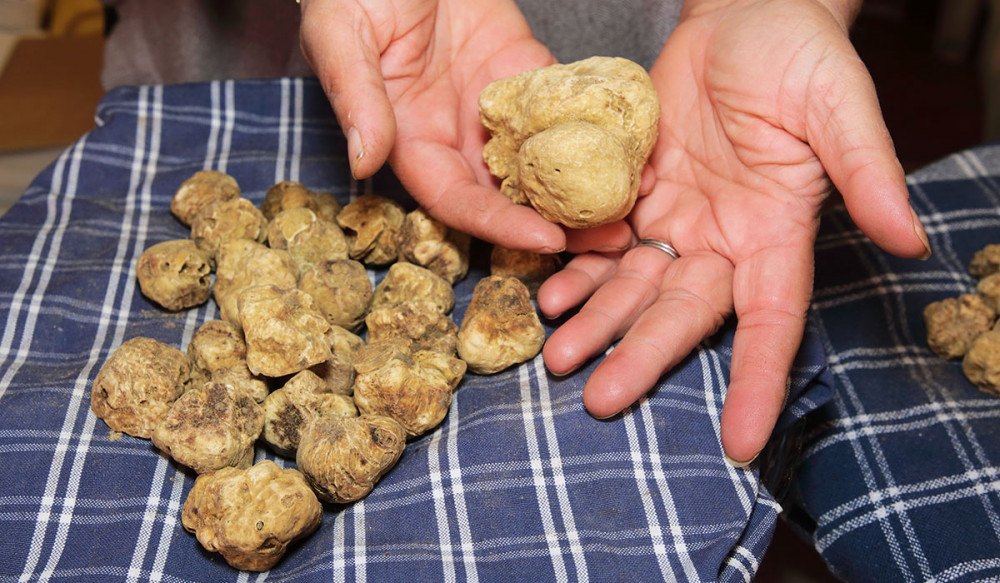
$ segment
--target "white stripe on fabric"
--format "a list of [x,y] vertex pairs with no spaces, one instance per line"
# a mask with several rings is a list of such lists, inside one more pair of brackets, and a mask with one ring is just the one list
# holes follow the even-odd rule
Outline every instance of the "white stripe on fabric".
[[699,349],[699,362],[701,366],[704,404],[713,427],[713,431],[718,440],[718,449],[720,458],[717,462],[724,467],[743,508],[746,518],[749,519],[753,509],[753,504],[758,501],[758,481],[753,478],[749,470],[736,468],[725,461],[724,452],[721,441],[721,411],[718,405],[720,399],[724,402],[728,389],[717,352],[709,348],[703,344]]
[[[644,466],[644,453],[638,438],[638,432],[635,419],[637,409],[644,406],[648,399],[644,397],[621,415],[624,424],[632,460],[634,478],[649,529],[649,535],[661,574],[666,581],[675,581],[679,578],[671,566],[664,533],[652,500],[653,496]],[[669,528],[684,575],[687,580],[698,581],[697,573],[693,569],[689,570],[690,559],[688,555],[682,533],[679,528],[675,528],[676,510],[672,502],[669,486],[659,492],[664,504],[666,517],[670,523]]]
[[[128,277],[132,269],[131,260],[124,274],[122,268],[129,243],[133,216],[139,216],[133,253],[143,245],[149,212],[149,184],[155,171],[155,153],[158,148],[159,130],[155,113],[162,98],[162,88],[154,89],[153,116],[147,116],[148,88],[142,88],[137,109],[142,120],[154,119],[149,138],[157,144],[143,164],[144,154],[142,150],[146,145],[146,128],[144,123],[137,123],[136,142],[137,151],[132,170],[129,190],[116,259],[109,280],[103,305],[105,314],[96,334],[88,365],[83,368],[77,378],[71,401],[64,420],[63,433],[71,432],[86,390],[90,372],[96,364],[113,319],[115,323],[112,345],[118,345],[125,330],[132,296],[134,291],[134,277]],[[80,437],[81,442],[74,457],[70,479],[66,485],[67,499],[73,501],[81,482],[80,477],[96,417],[89,413],[84,416],[84,426]],[[63,508],[55,542],[50,550],[49,560],[39,580],[44,583],[54,571],[61,557],[74,507],[70,504]],[[47,488],[57,488],[64,458],[59,452],[65,447],[61,442],[51,470]],[[132,196],[136,192],[142,193],[141,209],[136,213]],[[125,285],[120,303],[114,301],[124,275]]]
[[[40,559],[54,501],[59,484],[58,475],[61,471],[63,454],[68,437],[63,436],[66,431],[61,431],[60,436],[50,469],[50,473],[35,522],[35,528],[26,561],[18,581],[26,581],[30,579]],[[38,312],[31,308],[40,302],[48,283],[44,275],[47,265],[42,267],[43,275],[32,298],[25,332],[21,336],[22,344],[14,361],[5,373],[2,386],[6,386],[24,360],[23,351],[26,355],[26,344],[30,344],[33,334],[27,332],[34,327],[33,315]],[[58,249],[65,224],[69,217],[68,209],[57,210],[58,196],[50,196],[45,226],[33,248],[33,257],[40,257],[44,242],[57,216],[61,216],[60,224],[53,241],[53,249]],[[79,157],[84,145],[82,140],[71,150],[63,153],[56,165],[52,193],[56,194],[62,186],[62,182],[68,159],[74,161],[69,164],[78,171],[79,167],[75,160]],[[26,276],[22,281],[22,286],[15,296],[20,304],[38,264],[32,263],[26,271]],[[66,207],[75,195],[76,180],[69,177],[62,206]],[[50,263],[56,261],[57,253],[51,251],[47,257]],[[8,331],[17,319],[8,315]],[[9,314],[16,314],[21,308],[14,309],[13,304]],[[9,344],[3,347],[9,351]]]
[[[0,380],[0,398],[4,395],[10,383],[30,352],[34,327],[40,312],[38,312],[48,286],[49,278],[44,273],[51,273],[52,265],[57,261],[57,254],[52,252],[45,256],[47,260],[41,268],[43,274],[29,303],[24,332],[17,336],[17,321],[27,294],[43,256],[43,251],[50,236],[54,233],[53,246],[57,250],[69,218],[69,212],[60,212],[57,206],[58,196],[47,196],[47,212],[45,221],[38,231],[25,267],[20,285],[12,297],[2,340],[0,344],[0,356],[6,359],[10,354],[15,337],[22,341]],[[73,171],[79,172],[79,164],[85,141],[80,141],[74,148],[65,150],[57,159],[53,175],[52,193],[58,193],[62,187],[67,164],[71,165],[71,177],[67,179],[64,207],[75,197],[76,177],[72,175]],[[53,230],[58,217],[59,225]]]
[[274,183],[278,183],[284,181],[286,176],[286,171],[288,143],[289,118],[291,82],[290,78],[282,78],[280,81],[280,113],[278,127],[278,142],[275,163]]
[[[966,470],[972,470],[979,466],[988,464],[989,460],[976,435],[974,430],[961,415],[953,414],[951,419],[946,418],[939,412],[938,418],[949,439],[953,449]],[[893,302],[891,306],[888,297],[883,299],[884,313],[895,318],[886,329],[895,344],[916,344],[916,339],[911,337],[910,331],[907,325],[906,309],[900,293],[893,295]],[[940,384],[934,371],[923,366],[911,367],[924,380],[919,384],[930,401],[945,400],[949,409],[956,409],[950,388]],[[991,496],[983,495],[980,500],[996,536],[1000,536],[1000,515]],[[887,271],[887,266],[881,264],[884,260],[880,255],[872,259],[881,262],[877,265],[871,265],[868,255],[858,255],[870,271]],[[964,266],[958,262],[957,253],[945,253],[946,259],[951,259],[952,269],[958,273],[964,273]],[[964,156],[955,159],[970,178],[978,178]],[[889,472],[888,464],[881,456],[880,443],[871,440],[879,453],[877,459],[885,472]],[[912,541],[916,542],[916,534],[906,530],[912,527],[906,517],[900,516],[905,531]],[[920,188],[913,188],[914,196],[925,198],[925,194]],[[918,548],[916,554],[919,560],[924,554]],[[927,572],[921,574],[926,578]]]
[[455,581],[456,574],[446,507],[439,458],[439,445],[443,431],[439,430],[435,432],[427,449],[428,468],[435,511],[436,524],[438,533],[439,547],[443,573],[443,580],[447,583],[451,583]]
[[220,104],[220,81],[212,81],[209,86],[211,104],[209,122],[209,134],[206,146],[206,154],[203,166],[204,169],[216,169],[216,164],[220,164],[217,169],[224,172],[225,165],[225,161],[218,160],[216,151],[218,147],[219,135],[221,127]]
[[465,572],[465,580],[470,583],[478,583],[478,572],[476,563],[475,548],[472,538],[471,529],[465,494],[465,489],[462,477],[462,468],[458,455],[459,407],[454,402],[449,413],[447,453],[452,495],[454,500],[456,519],[458,524],[460,545]]
[[233,80],[228,80],[223,83],[224,107],[224,113],[223,117],[224,121],[221,149],[219,155],[219,163],[220,171],[227,172],[227,164],[230,157],[234,129],[236,117],[235,102],[235,84]]
[[182,497],[185,480],[182,472],[176,471],[170,479],[172,483],[169,501],[163,520],[163,524],[160,537],[150,578],[152,583],[159,583],[166,574],[164,569],[178,521],[183,506]]
[[295,181],[300,181],[300,172],[302,147],[302,143],[304,104],[304,84],[302,78],[297,78],[293,80],[295,92],[294,93],[294,113],[292,129],[292,153],[289,171],[289,179]]
[[339,512],[334,515],[333,536],[333,562],[332,566],[334,583],[346,583],[346,560],[345,556],[346,540],[345,532],[346,512]]
[[[185,476],[181,471],[166,462],[165,458],[161,457],[161,463],[157,463],[146,513],[154,522],[160,517],[159,505],[165,481],[169,480],[172,485],[169,499],[167,504],[169,509],[180,509],[181,505],[180,499]],[[173,536],[177,513],[169,512],[164,520],[154,555],[154,566],[149,576],[152,581],[159,582],[164,574],[163,569]],[[207,311],[206,306],[213,302],[208,303],[194,310],[189,310],[185,318],[185,325],[181,340],[181,347],[188,347],[197,324],[201,319],[201,312]],[[146,521],[144,517],[142,533],[145,533]],[[147,545],[148,541],[144,540],[140,544]]]
[[534,425],[533,404],[534,400],[531,393],[531,384],[526,364],[518,367],[518,377],[520,389],[520,400],[526,441],[540,516],[544,531],[549,554],[552,564],[556,581],[562,582],[569,581],[557,533],[554,524],[544,471],[544,465],[542,461]]
[[[901,512],[898,517],[905,538],[912,552],[904,552],[897,538],[891,522],[887,519],[879,519],[879,524],[889,548],[894,562],[904,579],[912,581],[915,577],[907,563],[906,556],[916,557],[918,568],[921,572],[921,578],[926,579],[929,573],[926,561],[918,542],[912,536],[912,525],[908,525],[908,518]],[[845,408],[849,406],[859,413],[864,413],[864,407],[850,378],[843,374],[832,371],[841,384],[843,398],[835,402],[842,416],[852,414]],[[851,447],[867,490],[878,490],[878,482],[863,445],[860,441],[851,441]],[[895,485],[894,479],[885,462],[884,454],[878,441],[866,439],[880,474],[891,487]],[[869,272],[878,272],[868,262],[861,249],[857,249],[856,254],[861,258]],[[835,353],[823,328],[824,342],[827,354]],[[885,304],[884,309],[886,313],[891,313],[890,307]],[[887,302],[887,298],[882,297],[883,304]],[[822,322],[817,326],[822,329]]]
[[351,509],[354,519],[353,531],[354,537],[354,542],[353,547],[354,553],[355,581],[362,582],[366,581],[367,577],[367,559],[365,521],[365,501],[361,500],[353,505]]
[[[141,113],[150,125],[148,143],[137,141],[137,148],[148,148],[144,154],[140,154],[139,158],[145,158],[145,166],[137,190],[139,202],[138,223],[132,257],[137,257],[143,250],[148,230],[148,222],[152,206],[152,184],[156,174],[160,147],[162,112],[162,87],[155,87],[152,92],[149,108]],[[147,557],[148,544],[159,512],[158,504],[163,486],[167,463],[161,457],[157,465],[135,549],[128,572],[130,580],[138,581],[148,578],[141,571]],[[132,271],[135,262],[129,261],[118,273],[117,278],[125,278],[125,285],[120,303],[120,314],[125,316],[116,323],[112,346],[116,347],[122,342],[135,286],[135,277]],[[108,290],[117,289],[120,284],[109,285]],[[83,466],[82,456],[75,465]],[[113,299],[106,296],[104,305],[108,306],[108,300]],[[88,414],[88,425],[94,416]],[[131,187],[128,195],[131,199],[133,194]]]
[[546,445],[549,455],[558,504],[576,572],[575,581],[583,583],[589,580],[588,569],[575,522],[572,507],[566,486],[566,480],[556,430],[549,388],[543,358],[539,355],[534,360],[535,376],[539,386],[539,401]]
[[166,458],[159,455],[149,493],[146,500],[146,508],[142,519],[131,562],[127,572],[127,581],[133,582],[149,580],[148,572],[144,572],[142,568],[146,560],[149,541],[152,537],[152,531],[157,519],[160,496],[163,486],[163,476],[168,465]]
[[983,571],[990,570],[994,571],[994,577],[990,579],[976,579],[980,581],[997,581],[999,577],[997,576],[996,571],[1000,570],[1000,558],[990,558],[986,559],[969,561],[950,566],[950,567],[929,580],[927,583],[948,582],[948,581],[965,580],[969,575]]

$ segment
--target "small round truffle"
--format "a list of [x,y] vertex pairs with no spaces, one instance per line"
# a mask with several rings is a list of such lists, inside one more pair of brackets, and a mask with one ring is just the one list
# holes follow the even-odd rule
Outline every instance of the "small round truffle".
[[956,298],[948,298],[927,305],[923,312],[927,330],[927,342],[932,351],[946,359],[960,358],[966,353],[978,335],[990,329],[996,319],[996,313],[977,294],[964,294]]
[[969,273],[975,277],[982,278],[995,273],[1000,272],[1000,244],[990,244],[976,252],[970,262],[968,269]]
[[214,473],[200,475],[189,493],[182,510],[182,524],[187,531],[194,533],[200,544],[209,552],[219,552],[230,566],[240,570],[265,571],[277,564],[285,554],[290,543],[306,537],[317,529],[322,520],[322,506],[302,474],[295,469],[282,469],[271,460],[262,460],[249,469],[224,468]]
[[364,415],[358,417],[328,416],[316,417],[302,429],[296,457],[297,465],[321,500],[334,503],[349,503],[365,497],[375,485],[397,462],[405,447],[406,433],[398,423],[387,417]]
[[526,285],[532,298],[536,296],[538,290],[544,281],[562,268],[562,262],[558,255],[550,254],[542,254],[529,251],[513,250],[498,246],[494,246],[491,253],[491,275],[506,277],[516,277]]
[[411,301],[394,306],[371,310],[366,319],[368,343],[384,340],[397,339],[406,340],[415,350],[432,350],[449,356],[456,354],[458,341],[458,327],[449,316],[440,312],[437,304],[427,301]]
[[982,297],[984,303],[1000,314],[1000,272],[984,276],[977,284],[976,289],[976,293]]
[[467,234],[450,228],[432,217],[421,207],[407,214],[399,235],[400,240],[398,252],[400,259],[426,268],[450,283],[453,284],[465,277],[469,268],[469,256],[471,240]]
[[147,439],[175,401],[190,387],[191,365],[186,355],[177,349],[150,338],[136,337],[123,343],[104,364],[93,382],[91,396],[91,408],[97,417],[103,419],[112,430]]
[[192,370],[197,372],[200,377],[210,379],[213,373],[219,371],[230,368],[245,361],[246,355],[246,347],[242,334],[238,328],[223,320],[211,320],[202,324],[192,337],[187,348],[187,353],[192,363]]
[[272,186],[267,191],[261,205],[261,211],[269,221],[282,211],[295,208],[305,208],[315,212],[323,219],[329,221],[334,221],[336,216],[341,211],[341,206],[334,196],[328,193],[311,190],[301,183],[294,181],[283,181]]
[[241,331],[231,324],[222,320],[212,320],[205,323],[196,331],[188,345],[187,354],[192,363],[192,376],[195,380],[195,386],[200,386],[206,382],[213,381],[230,385],[245,392],[259,404],[269,394],[269,387],[263,379],[252,374],[246,364],[246,346]]
[[272,285],[250,287],[240,294],[238,306],[247,346],[247,365],[254,374],[275,377],[293,374],[330,359],[332,355],[325,335],[331,326],[316,308],[310,295],[297,289],[282,289]]
[[326,392],[325,381],[309,370],[295,374],[282,388],[271,393],[264,401],[261,406],[264,413],[264,426],[261,438],[279,455],[294,457],[299,444],[301,428],[315,417],[325,415],[356,416],[358,413],[352,398],[347,395]]
[[233,239],[247,239],[261,243],[265,240],[266,235],[267,221],[261,213],[248,199],[237,198],[211,204],[196,215],[191,227],[191,238],[199,248],[213,258],[217,257],[221,244],[225,241]]
[[241,327],[238,308],[238,296],[247,288],[260,285],[274,285],[283,289],[295,288],[298,283],[299,270],[287,251],[271,249],[259,243],[245,239],[235,239],[221,244],[213,293],[223,319],[237,327]]
[[248,468],[251,464],[254,454],[253,444],[261,433],[264,421],[263,413],[257,402],[244,392],[224,383],[210,382],[199,388],[189,390],[176,401],[152,433],[152,442],[160,449],[179,463],[191,468],[199,474],[211,472],[226,467]]
[[233,177],[221,172],[210,170],[203,170],[196,173],[183,182],[172,198],[170,206],[171,212],[186,226],[191,226],[195,218],[200,211],[213,203],[241,197],[241,191],[237,182]]
[[371,305],[373,290],[371,281],[364,266],[359,262],[349,259],[318,262],[304,273],[299,283],[299,288],[313,297],[317,306],[331,324],[353,331],[359,330]]
[[982,391],[995,396],[1000,396],[1000,329],[994,328],[977,336],[963,358],[962,367],[965,376]]
[[405,210],[397,203],[384,197],[369,194],[361,196],[345,206],[337,216],[337,222],[347,237],[351,258],[369,265],[384,265],[394,261],[398,258],[399,233],[405,218]]
[[458,354],[468,365],[471,371],[481,374],[492,374],[534,357],[540,352],[545,339],[545,331],[532,305],[527,287],[518,278],[490,276],[478,281],[458,332]]
[[158,243],[145,250],[137,261],[136,268],[137,278],[143,294],[166,309],[172,311],[177,311],[202,304],[207,300],[211,292],[211,277],[212,261],[209,255],[202,251],[190,240],[172,240]]
[[370,343],[357,352],[354,363],[356,374],[354,399],[358,408],[363,414],[388,416],[402,425],[410,437],[417,437],[439,425],[448,412],[453,392],[461,380],[466,370],[466,364],[461,360],[435,351],[415,350],[405,341],[389,340]]
[[431,303],[443,314],[450,313],[454,307],[455,295],[450,283],[426,268],[406,262],[399,262],[392,265],[385,276],[374,289],[371,309],[391,307],[414,301],[426,301]]

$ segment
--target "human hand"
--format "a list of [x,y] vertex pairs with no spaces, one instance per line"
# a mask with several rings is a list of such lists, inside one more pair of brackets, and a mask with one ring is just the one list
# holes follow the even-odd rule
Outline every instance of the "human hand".
[[[452,227],[508,248],[552,253],[568,247],[563,229],[541,218],[531,207],[515,205],[498,191],[481,157],[487,136],[478,119],[478,94],[490,81],[555,62],[546,48],[535,40],[513,0],[389,0],[362,2],[355,0],[302,0],[301,40],[304,53],[322,83],[346,136],[352,172],[356,178],[369,177],[388,160],[403,185],[431,215]],[[614,239],[627,244],[630,231],[623,222],[588,237],[592,240]],[[586,235],[570,235],[569,250],[590,249]]]
[[931,253],[922,227],[909,206],[904,176],[883,121],[871,79],[847,38],[850,6],[831,7],[817,0],[715,1],[686,2],[682,19],[650,72],[663,104],[659,140],[650,161],[656,176],[651,193],[639,200],[629,219],[637,236],[670,242],[679,252],[679,260],[650,247],[637,247],[619,256],[581,254],[542,286],[537,300],[546,315],[560,314],[590,297],[582,309],[551,336],[543,351],[547,366],[556,374],[568,373],[621,337],[621,341],[590,376],[584,390],[584,404],[595,417],[609,417],[638,399],[734,311],[737,317],[730,380],[721,420],[721,439],[726,455],[739,466],[755,458],[767,441],[783,405],[791,365],[802,338],[812,285],[813,248],[821,206],[835,185],[859,228],[884,250],[905,257],[926,257]]

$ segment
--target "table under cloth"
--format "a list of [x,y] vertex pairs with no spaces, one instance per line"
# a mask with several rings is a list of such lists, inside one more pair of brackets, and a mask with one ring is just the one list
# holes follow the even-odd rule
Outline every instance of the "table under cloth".
[[[762,482],[758,463],[743,471],[723,462],[718,422],[728,377],[734,322],[706,341],[637,405],[610,421],[593,420],[581,407],[581,388],[597,361],[564,378],[547,374],[540,357],[492,376],[466,375],[454,396],[450,412],[438,430],[408,444],[400,460],[365,500],[349,505],[325,507],[322,526],[268,573],[240,573],[206,550],[180,524],[180,510],[196,476],[142,439],[114,435],[89,409],[91,383],[105,360],[125,339],[148,336],[183,350],[199,325],[219,316],[213,302],[179,313],[166,313],[141,295],[133,268],[143,250],[160,241],[188,237],[188,230],[169,213],[169,201],[181,182],[199,169],[221,170],[237,178],[245,197],[258,204],[269,185],[294,179],[346,202],[368,192],[415,205],[388,171],[360,183],[350,179],[345,142],[320,86],[312,80],[282,79],[116,89],[108,94],[97,110],[97,128],[64,151],[0,221],[0,530],[0,581],[656,581],[749,581],[770,541],[781,507]],[[771,476],[802,460],[789,486],[788,514],[817,538],[817,546],[837,572],[857,578],[942,579],[1000,575],[1000,547],[994,419],[1000,407],[962,378],[957,363],[940,361],[925,346],[920,311],[926,302],[966,291],[974,284],[963,268],[973,251],[1000,234],[1000,184],[989,171],[1000,173],[1000,152],[990,148],[961,154],[911,177],[914,199],[937,253],[929,263],[894,259],[872,247],[837,208],[825,218],[818,248],[817,302],[791,378],[788,403],[776,431]],[[455,322],[460,322],[476,281],[488,272],[489,246],[475,242],[470,275],[456,286]],[[258,445],[256,458],[295,465]],[[805,449],[795,456],[801,426],[811,430]],[[876,568],[842,566],[860,556]],[[544,321],[548,332],[561,322]]]
[[[214,302],[179,313],[167,313],[142,296],[133,269],[141,251],[160,241],[187,237],[190,232],[169,213],[169,201],[181,182],[201,169],[217,169],[236,177],[246,198],[259,205],[268,186],[291,179],[347,201],[372,192],[415,206],[388,171],[360,183],[350,179],[344,139],[319,84],[311,80],[285,79],[117,89],[108,94],[97,110],[97,125],[40,175],[0,222],[0,304],[4,312],[0,359],[0,581],[360,581],[555,581],[748,580],[757,568],[773,532],[780,506],[761,484],[757,470],[734,469],[723,460],[718,427],[729,367],[733,324],[708,341],[639,405],[611,421],[596,421],[581,407],[581,389],[594,364],[562,379],[547,374],[540,357],[492,376],[466,375],[456,391],[449,414],[438,430],[408,444],[399,462],[362,502],[326,507],[321,527],[267,574],[239,573],[181,528],[180,510],[196,476],[142,439],[114,435],[90,410],[90,385],[104,362],[126,339],[145,335],[183,350],[200,323],[219,317]],[[815,379],[825,369],[821,344],[810,339],[797,363],[783,427],[830,398],[829,386]],[[476,282],[489,271],[489,246],[474,242],[470,275],[456,285],[455,323],[460,322]],[[258,445],[257,459],[269,458],[288,468],[295,464]]]

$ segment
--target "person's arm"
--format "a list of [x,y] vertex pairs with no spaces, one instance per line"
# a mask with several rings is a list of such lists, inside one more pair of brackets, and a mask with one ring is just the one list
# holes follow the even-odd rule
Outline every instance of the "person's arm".
[[593,372],[584,389],[584,404],[597,418],[613,415],[637,400],[734,312],[737,317],[730,380],[722,415],[721,438],[726,455],[739,466],[753,459],[765,445],[783,405],[790,369],[804,330],[812,286],[814,242],[822,203],[836,186],[859,227],[884,250],[906,257],[926,257],[931,253],[922,227],[910,209],[904,175],[881,115],[873,83],[847,37],[847,27],[859,4],[835,0],[687,0],[680,21],[650,73],[663,103],[659,140],[650,162],[657,176],[651,193],[639,200],[629,219],[638,239],[651,238],[669,242],[680,254],[679,260],[651,247],[637,247],[619,258],[592,254],[579,256],[542,286],[537,301],[545,314],[560,314],[590,297],[582,309],[551,336],[543,352],[547,364],[555,374],[568,373],[621,337],[620,343]]

